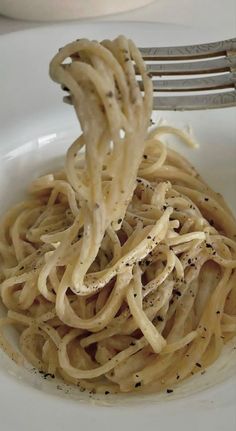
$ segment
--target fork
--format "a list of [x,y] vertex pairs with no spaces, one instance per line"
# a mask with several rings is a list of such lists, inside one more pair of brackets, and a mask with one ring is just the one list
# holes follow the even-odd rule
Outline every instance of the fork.
[[[151,47],[139,48],[143,58],[147,62],[147,71],[152,78],[154,95],[153,110],[197,110],[204,109],[223,108],[236,106],[236,38],[212,43],[195,45],[172,47]],[[70,95],[63,98],[65,102],[71,104]],[[167,76],[177,77],[173,79],[166,79]],[[169,95],[160,95],[164,93]],[[179,93],[173,95],[170,93]]]

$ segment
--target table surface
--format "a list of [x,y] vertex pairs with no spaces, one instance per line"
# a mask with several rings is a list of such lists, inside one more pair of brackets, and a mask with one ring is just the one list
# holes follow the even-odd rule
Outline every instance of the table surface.
[[[167,23],[189,26],[198,27],[199,31],[203,28],[209,28],[215,30],[216,38],[219,30],[220,37],[225,34],[225,37],[229,37],[236,36],[236,0],[155,0],[151,5],[128,12],[91,19],[97,21],[139,21]],[[19,21],[0,16],[0,34],[4,34],[16,31],[48,25],[49,23]],[[1,12],[1,0],[0,2],[0,14]]]

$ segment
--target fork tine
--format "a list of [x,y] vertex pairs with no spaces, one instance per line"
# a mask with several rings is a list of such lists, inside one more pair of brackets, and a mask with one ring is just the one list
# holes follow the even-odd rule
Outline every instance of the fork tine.
[[[236,55],[233,56],[211,60],[190,62],[172,63],[161,63],[147,64],[147,71],[152,75],[160,75],[158,76],[167,75],[184,75],[201,74],[220,73],[230,71],[236,68]],[[137,72],[138,75],[138,69]]]
[[[164,79],[153,80],[153,91],[171,92],[175,92],[179,91],[183,92],[188,91],[202,91],[231,88],[236,85],[236,73],[229,73],[227,74],[214,76],[201,78],[187,79],[180,79],[162,80]],[[141,90],[143,90],[143,85],[142,81],[139,81],[139,85]],[[63,91],[69,91],[67,87],[61,86]]]
[[[236,90],[221,93],[209,94],[202,95],[188,96],[158,96],[160,97],[155,96],[153,102],[153,110],[168,110],[172,111],[195,110],[210,109],[232,107],[236,106]],[[72,105],[72,101],[70,96],[64,96],[63,101],[68,104]]]
[[[186,91],[204,91],[220,89],[235,87],[236,83],[236,73],[227,73],[227,74],[208,77],[188,79],[169,79],[171,80],[165,79],[166,80],[161,79],[153,80],[153,90],[156,91],[170,92],[170,91],[174,92],[179,91],[185,92]],[[143,89],[141,84],[140,86],[142,90]]]
[[139,48],[145,60],[177,60],[188,59],[201,58],[223,56],[228,52],[236,52],[236,38],[227,40],[213,43],[209,43],[205,44],[184,46],[174,47],[163,47],[159,48],[155,47],[143,48]]
[[231,107],[236,106],[236,90],[227,92],[214,94],[199,95],[191,96],[186,96],[154,97],[153,110],[169,110],[173,111],[194,110],[200,110]]

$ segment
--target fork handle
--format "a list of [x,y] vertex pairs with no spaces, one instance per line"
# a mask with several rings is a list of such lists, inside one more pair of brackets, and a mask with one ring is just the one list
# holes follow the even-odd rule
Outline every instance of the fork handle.
[[187,59],[202,58],[213,57],[230,54],[236,53],[236,38],[228,39],[228,40],[211,43],[202,44],[185,46],[165,47],[156,48],[158,47],[152,47],[140,48],[141,54],[145,60],[176,60]]

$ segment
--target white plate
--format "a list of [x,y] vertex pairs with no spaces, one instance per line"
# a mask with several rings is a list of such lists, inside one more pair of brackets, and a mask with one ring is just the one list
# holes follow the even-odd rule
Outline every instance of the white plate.
[[[48,79],[48,62],[60,46],[73,39],[85,36],[98,39],[111,38],[123,33],[131,37],[140,45],[158,45],[197,43],[210,41],[233,35],[225,34],[220,30],[218,35],[204,31],[200,34],[195,30],[185,27],[138,23],[81,23],[70,25],[61,25],[2,36],[0,42],[1,73],[0,140],[0,194],[1,212],[5,210],[10,204],[20,199],[28,182],[40,174],[47,171],[60,162],[60,157],[79,131],[72,109],[61,103],[62,96],[58,87]],[[60,431],[75,428],[102,431],[107,427],[117,431],[123,428],[137,431],[145,429],[149,431],[155,430],[208,431],[235,431],[236,415],[234,406],[236,399],[236,380],[235,375],[236,353],[234,341],[227,349],[219,361],[203,376],[198,376],[184,384],[171,395],[154,395],[144,398],[120,397],[114,405],[114,399],[102,401],[112,405],[108,408],[102,407],[95,402],[84,398],[76,389],[65,387],[61,391],[56,389],[56,383],[44,381],[41,376],[18,368],[0,352],[0,387],[1,423],[5,431],[43,430]],[[201,145],[200,149],[194,152],[180,146],[178,149],[189,158],[213,187],[224,194],[232,209],[236,212],[235,188],[236,182],[236,153],[235,138],[236,134],[235,109],[189,113],[158,113],[156,117],[164,117],[173,124],[180,126],[191,124]]]

